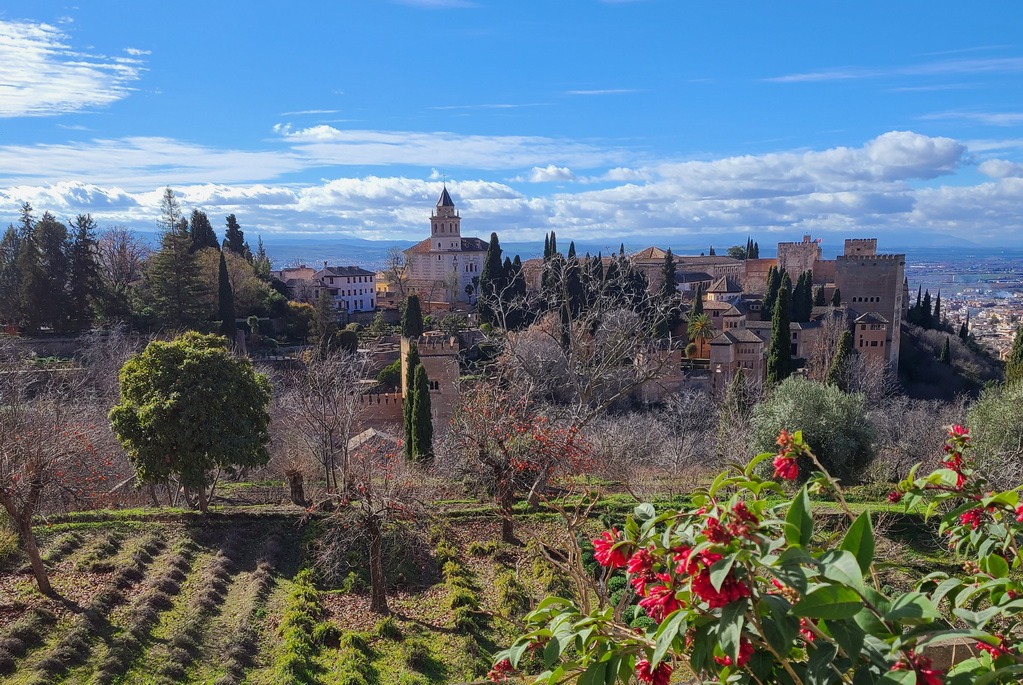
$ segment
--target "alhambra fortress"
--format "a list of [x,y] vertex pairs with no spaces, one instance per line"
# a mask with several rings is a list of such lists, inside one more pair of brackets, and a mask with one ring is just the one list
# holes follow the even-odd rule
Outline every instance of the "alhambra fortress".
[[[770,268],[783,269],[793,279],[808,270],[829,306],[814,306],[809,322],[790,323],[792,358],[806,358],[824,331],[844,327],[852,332],[854,349],[868,363],[898,365],[901,325],[908,306],[908,287],[905,276],[905,254],[879,254],[875,237],[845,239],[843,253],[834,259],[823,259],[820,242],[805,234],[800,241],[778,243],[776,258],[740,259],[722,255],[674,256],[677,289],[687,310],[699,296],[714,333],[687,358],[683,351],[688,340],[684,322],[674,334],[682,344],[636,351],[636,364],[653,354],[668,356],[660,377],[635,389],[635,399],[646,402],[658,401],[690,384],[719,389],[727,385],[740,371],[755,383],[764,381],[772,316],[762,308]],[[463,237],[459,212],[445,186],[430,217],[430,236],[405,251],[404,289],[418,294],[427,313],[460,312],[473,316],[474,284],[479,282],[489,243],[477,237]],[[321,271],[302,266],[276,272],[298,298],[313,302],[322,289],[327,289],[341,314],[371,313],[377,307],[396,307],[400,299],[386,272],[374,273],[355,266],[325,266]],[[477,341],[467,339],[468,333],[459,338],[430,331],[415,342],[430,380],[434,421],[447,422],[457,402],[460,348]],[[392,393],[367,393],[361,396],[361,422],[365,428],[392,429],[400,424],[404,387]],[[627,257],[646,277],[650,292],[659,291],[667,250],[652,245]],[[402,379],[406,378],[405,360],[412,340],[385,337],[369,353],[377,369],[400,357],[402,361]],[[543,260],[530,258],[521,264],[528,291],[539,292]]]

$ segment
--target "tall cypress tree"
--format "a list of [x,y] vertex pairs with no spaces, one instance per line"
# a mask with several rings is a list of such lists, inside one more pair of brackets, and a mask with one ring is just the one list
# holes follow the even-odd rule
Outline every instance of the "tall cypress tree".
[[550,255],[553,259],[553,257],[558,254],[555,231],[552,230],[550,233]]
[[935,299],[932,320],[934,326],[939,328],[942,324],[941,309],[941,301],[940,288]]
[[493,325],[498,323],[499,313],[505,304],[507,277],[502,259],[502,251],[497,233],[493,232],[490,237],[488,248],[479,280],[479,298],[477,304],[477,310],[481,322]]
[[1008,384],[1023,380],[1023,326],[1018,326],[1016,330],[1010,353],[1006,361],[1006,383]]
[[228,345],[234,345],[236,328],[234,298],[227,267],[225,255],[221,250],[219,258],[218,285],[218,308],[221,321],[221,334],[228,339]]
[[433,460],[432,444],[433,438],[433,428],[431,410],[431,399],[429,389],[429,382],[425,368],[421,363],[416,368],[414,379],[415,390],[412,411],[411,434],[407,437],[412,446],[411,458],[420,463],[427,463]]
[[848,391],[848,382],[849,366],[854,353],[853,334],[846,328],[841,334],[837,348],[827,373],[826,382],[835,386],[844,391]]
[[835,307],[841,307],[841,294],[840,290],[837,286],[833,294],[831,305]]
[[570,242],[567,258],[570,260],[576,258],[576,249],[574,244],[574,240]]
[[694,293],[693,304],[688,318],[691,320],[704,313],[702,285],[697,284]]
[[950,337],[946,335],[945,339],[939,354],[939,362],[947,365],[951,365]]
[[677,293],[677,286],[676,282],[677,268],[670,246],[665,254],[661,269],[660,299],[664,302],[674,297]]
[[407,338],[417,339],[424,333],[424,321],[419,299],[418,295],[413,294],[406,299],[401,320],[401,335]]
[[244,238],[244,234],[234,214],[231,214],[226,217],[226,229],[222,247],[241,256],[245,256],[247,249]]
[[922,307],[920,311],[918,325],[926,329],[930,329],[933,328],[932,307],[931,297],[929,291],[925,291],[924,297],[922,303]]
[[782,280],[774,306],[772,318],[772,331],[769,346],[767,365],[767,384],[774,386],[792,374],[793,366],[791,348],[791,337],[789,313],[789,303],[791,287],[791,281],[786,273]]
[[960,339],[964,342],[969,342],[969,327],[970,317],[969,310],[967,310],[967,316],[965,321],[961,325],[959,331],[959,335]]
[[827,302],[825,297],[824,290],[823,286],[818,286],[814,291],[814,297],[813,306],[826,306]]
[[754,259],[758,259],[760,258],[759,253],[759,245],[757,241],[754,241],[753,246],[753,254],[752,258]]
[[543,259],[545,262],[550,259],[551,254],[550,247],[550,235],[545,233],[545,239],[544,246]]
[[776,266],[772,265],[769,269],[767,277],[766,290],[763,300],[763,307],[762,311],[770,315],[772,315],[779,288],[781,283],[783,270]]
[[403,421],[403,431],[405,438],[404,448],[407,457],[412,458],[414,453],[412,436],[413,432],[416,386],[415,380],[416,370],[422,365],[417,343],[413,340],[410,344],[405,358],[403,386],[403,403],[402,407]]
[[337,315],[331,295],[327,288],[322,288],[316,302],[313,320],[313,333],[317,340],[318,350],[321,356],[326,356],[333,346],[338,333]]

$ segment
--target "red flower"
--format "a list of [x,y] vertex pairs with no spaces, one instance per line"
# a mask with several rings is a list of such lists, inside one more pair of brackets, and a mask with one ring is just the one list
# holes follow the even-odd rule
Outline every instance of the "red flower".
[[799,633],[805,641],[811,643],[815,641],[816,635],[810,628],[811,622],[808,622],[806,619],[800,618],[800,626]]
[[593,540],[594,550],[594,556],[597,562],[603,566],[613,568],[620,568],[625,566],[628,558],[625,552],[621,546],[615,547],[616,543],[621,541],[618,530],[612,527],[611,531],[604,531],[599,538]]
[[1011,653],[1005,644],[1005,636],[1000,634],[995,636],[999,641],[996,645],[992,645],[985,642],[976,642],[976,649],[988,652],[992,657],[996,659],[1001,656],[1009,655]]
[[732,535],[722,526],[717,518],[708,516],[706,525],[703,532],[709,541],[716,543],[726,544],[732,540]]
[[[741,668],[745,667],[752,655],[754,650],[750,642],[744,637],[740,639],[738,661],[737,666]],[[733,662],[730,656],[725,656],[721,657],[715,656],[714,661],[722,666],[732,666]]]
[[783,455],[779,455],[774,458],[772,463],[774,467],[774,477],[789,480],[796,480],[799,474],[796,459]]
[[974,508],[962,513],[959,517],[961,525],[968,525],[973,529],[979,528],[978,527],[982,521],[983,508]]
[[1023,504],[1021,504],[1015,509],[1016,518],[1017,522],[1023,523]]
[[506,658],[496,663],[488,674],[488,678],[494,682],[503,682],[507,680],[509,675],[515,672],[515,670],[512,666],[509,659]]
[[889,502],[893,504],[896,504],[900,502],[903,496],[903,493],[897,490],[894,490],[889,493],[887,497]]
[[917,676],[917,682],[921,685],[943,685],[945,675],[942,671],[932,668],[931,660],[927,657],[910,651],[908,653],[908,659],[901,660],[892,666],[890,670],[913,670]]
[[676,599],[670,576],[666,574],[659,574],[658,578],[665,584],[659,584],[649,588],[647,596],[638,603],[650,618],[658,622],[663,621],[665,617],[682,607],[682,603]]
[[642,597],[646,595],[646,585],[654,581],[656,577],[653,572],[653,566],[654,560],[649,551],[645,549],[639,549],[629,559],[627,565],[627,572],[632,575],[630,581],[638,595]]
[[668,685],[673,669],[669,663],[663,662],[659,663],[655,668],[651,669],[648,659],[642,659],[636,663],[636,676],[639,681],[656,685]]
[[738,599],[751,596],[750,588],[730,574],[726,576],[719,589],[714,588],[710,578],[710,571],[708,567],[701,570],[699,574],[692,581],[692,592],[708,604],[710,608],[721,608]]
[[963,426],[959,425],[952,425],[949,432],[950,437],[956,437],[960,438],[969,439],[969,429]]

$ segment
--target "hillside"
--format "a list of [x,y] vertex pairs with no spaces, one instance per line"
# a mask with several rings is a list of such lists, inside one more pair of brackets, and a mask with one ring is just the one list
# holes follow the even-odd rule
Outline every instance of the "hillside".
[[[937,399],[950,401],[961,395],[976,397],[986,382],[1003,380],[1004,375],[1003,364],[986,353],[967,345],[955,335],[936,330],[926,330],[916,325],[904,323],[902,327],[899,367],[899,379],[907,396],[918,399]],[[939,355],[946,338],[950,341],[951,364],[945,364],[939,361]]]

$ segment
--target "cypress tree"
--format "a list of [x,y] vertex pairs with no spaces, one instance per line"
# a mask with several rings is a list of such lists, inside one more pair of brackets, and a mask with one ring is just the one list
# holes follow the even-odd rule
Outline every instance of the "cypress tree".
[[227,340],[230,346],[234,345],[236,328],[234,298],[226,263],[226,259],[223,251],[221,251],[219,257],[218,284],[218,309],[221,322],[221,333]]
[[774,305],[781,282],[782,271],[777,267],[772,265],[769,269],[767,277],[766,290],[763,300],[762,311],[769,315],[773,315]]
[[967,311],[967,317],[965,321],[961,324],[959,331],[959,335],[960,339],[964,342],[969,342],[969,324],[970,318],[969,311]]
[[565,294],[569,311],[572,317],[576,317],[583,311],[586,301],[579,261],[574,255],[567,260],[565,272]]
[[1023,377],[1023,326],[1018,326],[1016,330],[1010,353],[1006,361],[1006,383],[1008,384],[1020,381]]
[[709,249],[708,257],[709,256],[716,256],[716,253],[714,247],[711,245]]
[[405,306],[402,313],[401,324],[401,335],[408,338],[416,339],[422,335],[424,331],[424,322],[418,295],[413,294],[406,299]]
[[841,307],[841,294],[840,289],[836,287],[835,291],[834,291],[831,303],[834,307]]
[[925,292],[920,312],[918,325],[926,329],[929,329],[933,327],[932,316],[932,310],[931,297],[928,290]]
[[247,249],[244,238],[244,234],[234,214],[231,214],[226,217],[226,227],[225,236],[223,242],[223,248],[242,256],[246,255]]
[[576,258],[576,249],[574,244],[574,240],[570,242],[567,258],[571,260]]
[[951,358],[950,341],[949,336],[946,336],[939,354],[939,362],[947,365],[951,365]]
[[502,252],[497,233],[493,232],[490,237],[490,241],[479,280],[479,298],[477,304],[477,310],[481,322],[493,325],[497,323],[498,317],[506,296],[505,289],[507,281],[507,275],[502,260]]
[[814,306],[826,306],[827,302],[825,297],[824,290],[823,286],[818,286],[814,292]]
[[553,229],[550,233],[550,257],[552,258],[558,254],[555,231],[554,233]]
[[663,303],[674,297],[677,293],[676,274],[677,276],[677,268],[670,246],[665,254],[661,270],[661,276],[660,297]]
[[826,377],[826,382],[835,386],[844,391],[848,391],[848,378],[849,366],[854,350],[852,333],[847,329],[842,332],[839,340],[838,347],[833,358]]
[[319,352],[323,357],[329,352],[333,345],[337,332],[337,317],[329,291],[323,287],[316,302],[313,322],[314,334],[317,339]]
[[772,386],[776,385],[792,374],[791,336],[789,313],[789,302],[791,287],[791,281],[786,273],[782,280],[775,303],[772,318],[772,328],[767,363],[767,383]]
[[252,264],[256,274],[259,278],[265,281],[270,281],[271,262],[265,250],[261,236],[258,236],[258,244],[257,251],[252,260]]
[[433,436],[433,429],[431,411],[431,402],[428,377],[424,366],[420,363],[416,368],[414,380],[415,389],[412,413],[411,434],[408,441],[412,444],[411,458],[420,463],[427,463],[433,460],[432,446]]
[[759,247],[758,242],[754,241],[753,246],[753,259],[759,259]]
[[939,289],[934,303],[934,307],[932,317],[932,321],[935,327],[940,327],[942,323],[941,310],[941,300],[940,289]]
[[403,430],[405,438],[404,448],[406,456],[411,459],[414,454],[413,429],[415,410],[415,402],[417,389],[416,382],[416,370],[422,366],[417,344],[412,340],[409,345],[404,368],[405,372],[403,388]]
[[544,262],[548,261],[551,255],[550,244],[550,235],[545,233],[545,237],[543,257]]
[[689,316],[690,320],[704,313],[702,293],[702,286],[698,284],[696,285],[693,303]]

